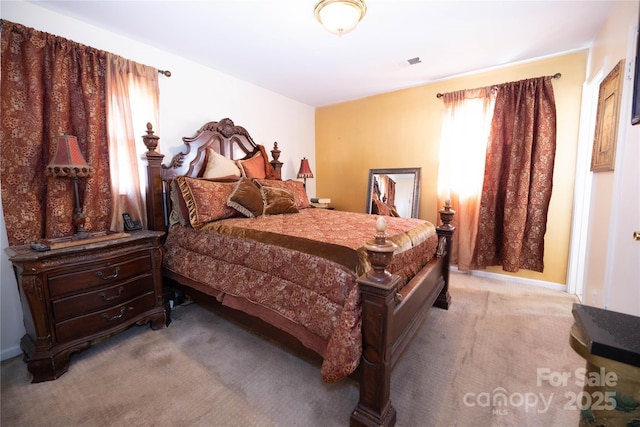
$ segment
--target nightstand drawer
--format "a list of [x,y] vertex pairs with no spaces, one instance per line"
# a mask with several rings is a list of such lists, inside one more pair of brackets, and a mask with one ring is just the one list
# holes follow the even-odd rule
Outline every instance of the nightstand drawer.
[[75,339],[82,338],[114,328],[121,324],[127,324],[129,320],[142,313],[153,308],[155,304],[155,296],[153,292],[149,293],[123,304],[104,310],[94,313],[70,319],[56,324],[57,339],[61,341],[69,341]]
[[146,253],[136,257],[121,258],[109,261],[86,265],[81,269],[75,267],[74,271],[69,272],[65,271],[60,274],[49,276],[48,281],[50,296],[52,298],[65,295],[76,292],[84,291],[97,286],[106,286],[117,283],[142,274],[149,273],[152,269],[152,261],[150,255]]
[[152,275],[149,273],[128,281],[122,281],[109,287],[105,287],[89,292],[58,299],[52,302],[53,308],[53,314],[56,321],[60,321],[99,310],[108,308],[130,300],[145,293],[154,291],[154,284]]

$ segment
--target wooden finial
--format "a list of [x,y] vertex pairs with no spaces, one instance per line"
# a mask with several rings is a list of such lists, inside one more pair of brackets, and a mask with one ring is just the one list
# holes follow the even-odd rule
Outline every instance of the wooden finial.
[[445,229],[449,229],[453,230],[455,228],[449,223],[451,223],[456,212],[455,210],[451,209],[451,201],[447,198],[443,207],[439,212],[441,220],[443,224],[441,227]]
[[272,166],[275,172],[276,179],[281,179],[281,172],[283,164],[279,159],[281,152],[278,147],[278,143],[274,141],[274,148],[271,152],[273,160],[269,162]]
[[154,153],[158,145],[158,143],[159,137],[155,135],[154,134],[151,123],[147,123],[147,130],[146,133],[148,134],[143,136],[143,141],[148,150],[148,152]]
[[274,148],[275,149],[271,150],[273,160],[278,162],[281,152],[278,148],[278,143],[276,142],[278,141],[274,142]]
[[383,216],[379,216],[376,222],[376,232],[374,235],[374,240],[366,243],[365,248],[367,252],[368,258],[372,266],[372,270],[367,274],[367,278],[371,280],[380,281],[387,280],[391,274],[385,270],[392,261],[394,251],[398,247],[386,237],[386,221]]

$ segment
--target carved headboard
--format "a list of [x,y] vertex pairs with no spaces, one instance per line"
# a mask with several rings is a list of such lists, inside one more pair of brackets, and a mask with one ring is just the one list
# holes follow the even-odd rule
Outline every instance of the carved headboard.
[[[212,121],[203,125],[193,137],[182,137],[186,149],[175,155],[167,165],[162,163],[164,155],[156,152],[159,137],[155,135],[151,124],[147,123],[147,135],[143,136],[143,140],[148,150],[146,154],[147,160],[147,183],[146,196],[148,229],[153,230],[165,231],[167,227],[170,202],[170,197],[168,184],[174,177],[182,175],[193,177],[202,176],[207,163],[207,148],[211,148],[227,158],[234,160],[248,159],[258,152],[267,157],[264,147],[255,143],[253,139],[245,128],[235,125],[231,119],[225,118],[218,122]],[[279,160],[280,152],[275,141],[270,163],[273,168],[274,178],[281,179],[282,164]]]

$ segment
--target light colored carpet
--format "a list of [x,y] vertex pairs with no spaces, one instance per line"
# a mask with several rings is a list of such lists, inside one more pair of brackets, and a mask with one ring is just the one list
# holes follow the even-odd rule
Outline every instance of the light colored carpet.
[[[146,327],[135,327],[72,357],[69,371],[56,381],[34,384],[20,357],[1,363],[1,426],[346,426],[358,398],[357,384],[348,379],[329,386],[321,381],[319,368],[195,304],[174,309],[171,324],[166,330],[153,331]],[[434,308],[394,371],[392,386],[392,401],[398,412],[398,426],[578,426],[579,411],[564,408],[568,401],[564,393],[577,393],[581,389],[570,381],[566,386],[552,387],[545,381],[538,386],[537,368],[554,373],[572,373],[586,363],[569,347],[569,331],[573,321],[571,310],[574,297],[558,291],[459,274],[452,274],[452,307],[447,311]],[[502,395],[506,397],[506,406],[492,406],[491,402]]]

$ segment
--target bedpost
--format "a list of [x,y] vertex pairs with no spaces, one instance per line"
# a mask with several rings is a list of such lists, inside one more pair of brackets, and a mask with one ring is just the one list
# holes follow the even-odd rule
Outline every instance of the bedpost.
[[434,303],[434,306],[445,309],[448,309],[451,303],[451,297],[448,290],[449,286],[450,258],[452,241],[455,227],[450,224],[455,214],[455,210],[451,210],[450,200],[446,199],[444,207],[439,212],[442,223],[436,230],[440,240],[437,255],[439,257],[443,257],[443,269],[442,274],[445,284],[442,290]]
[[389,273],[386,269],[392,259],[396,245],[388,240],[385,232],[386,222],[382,216],[377,218],[375,240],[364,244],[373,269],[357,280],[361,294],[362,318],[362,356],[360,364],[361,373],[359,402],[351,415],[350,426],[393,426],[396,421],[396,411],[390,399],[392,360],[392,329],[393,313],[396,302],[395,298],[400,277]]
[[159,137],[154,134],[151,123],[147,123],[147,134],[142,137],[145,144],[148,150],[145,154],[147,159],[147,178],[146,197],[147,219],[147,227],[149,230],[166,231],[164,204],[164,197],[162,175],[162,162],[164,155],[160,154],[155,151],[158,144]]
[[278,141],[274,142],[274,148],[271,152],[273,160],[269,162],[273,167],[275,171],[276,177],[277,179],[281,179],[281,171],[283,163],[279,161],[279,159],[281,152],[278,148],[278,143],[276,142]]

